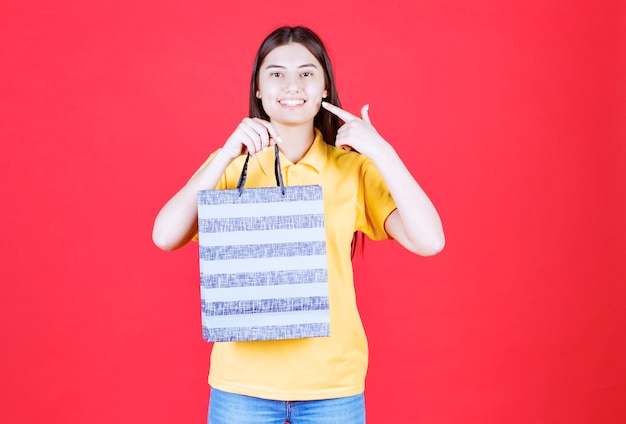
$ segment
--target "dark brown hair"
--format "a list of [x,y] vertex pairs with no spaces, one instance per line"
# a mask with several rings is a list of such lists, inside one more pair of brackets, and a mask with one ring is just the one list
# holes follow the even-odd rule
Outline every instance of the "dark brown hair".
[[[269,120],[268,116],[264,110],[260,99],[256,95],[258,88],[258,79],[260,67],[266,56],[275,48],[290,43],[298,43],[307,48],[323,67],[327,96],[326,101],[341,108],[341,106],[334,79],[330,58],[322,41],[313,31],[305,27],[299,26],[292,27],[286,26],[275,30],[266,37],[257,52],[254,63],[250,87],[249,116]],[[324,140],[327,144],[334,145],[337,131],[341,125],[340,119],[321,107],[314,119],[314,126],[320,130]]]
[[[258,49],[254,62],[250,87],[249,110],[249,116],[269,120],[269,117],[263,109],[261,99],[257,99],[259,69],[264,59],[276,47],[295,42],[300,44],[307,48],[323,67],[327,94],[326,101],[341,108],[341,105],[335,83],[330,57],[321,39],[310,29],[300,26],[291,27],[285,26],[275,30],[267,36]],[[337,132],[342,123],[338,117],[321,107],[314,119],[314,126],[319,129],[325,142],[330,145],[334,146]],[[364,235],[355,231],[351,245],[351,258],[355,254],[359,243],[362,252],[364,248]]]

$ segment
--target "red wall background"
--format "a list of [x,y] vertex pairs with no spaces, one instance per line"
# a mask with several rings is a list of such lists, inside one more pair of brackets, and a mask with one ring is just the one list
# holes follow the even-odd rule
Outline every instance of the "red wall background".
[[331,50],[344,108],[356,113],[367,102],[374,125],[397,149],[440,210],[447,236],[446,250],[434,258],[413,257],[391,242],[367,242],[364,255],[356,259],[359,303],[370,341],[371,361],[367,384],[368,422],[449,423],[626,423],[626,10],[623,2],[533,0],[522,2],[440,0],[367,2],[137,1],[4,2],[0,8],[0,183],[2,187],[0,421],[8,423],[205,423],[210,345],[201,340],[196,246],[165,254],[151,244],[151,227],[157,211],[212,150],[220,146],[247,112],[248,81],[253,56],[264,35],[281,24],[306,24],[321,34]]

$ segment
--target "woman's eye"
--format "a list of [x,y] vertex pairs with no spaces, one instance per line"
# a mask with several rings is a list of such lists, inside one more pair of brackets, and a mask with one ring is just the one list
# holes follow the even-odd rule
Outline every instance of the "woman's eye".
[[308,77],[312,76],[312,72],[311,72],[306,71],[301,74],[304,77]]
[[269,75],[272,77],[277,78],[281,76],[281,73],[279,72],[273,72]]

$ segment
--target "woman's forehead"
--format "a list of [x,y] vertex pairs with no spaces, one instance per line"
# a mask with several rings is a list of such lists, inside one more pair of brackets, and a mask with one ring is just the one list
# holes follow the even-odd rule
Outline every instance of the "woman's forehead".
[[290,43],[278,46],[270,51],[266,56],[261,65],[261,69],[270,66],[300,67],[304,65],[312,65],[321,68],[321,65],[312,53],[303,45],[296,42]]

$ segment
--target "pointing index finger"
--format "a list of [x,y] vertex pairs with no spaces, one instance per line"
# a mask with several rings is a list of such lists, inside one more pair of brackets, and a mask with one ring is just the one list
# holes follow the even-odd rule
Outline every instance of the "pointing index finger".
[[331,113],[335,115],[341,119],[345,122],[348,122],[353,120],[360,119],[359,118],[344,110],[338,107],[327,102],[322,102],[322,107],[323,107]]

